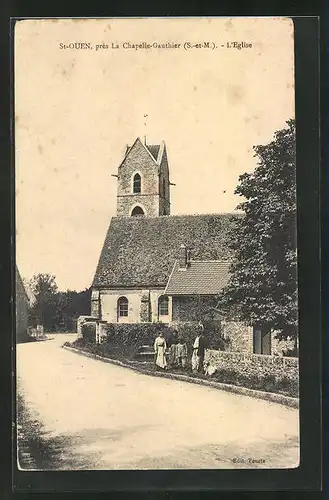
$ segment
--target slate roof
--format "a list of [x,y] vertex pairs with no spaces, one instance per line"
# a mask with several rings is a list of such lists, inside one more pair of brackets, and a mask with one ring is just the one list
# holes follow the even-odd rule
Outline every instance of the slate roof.
[[175,263],[167,285],[165,291],[166,295],[214,295],[218,294],[228,282],[229,278],[230,261],[191,261],[188,264],[187,268],[181,269],[176,261]]
[[93,282],[93,286],[101,288],[138,287],[165,287],[167,283],[182,244],[186,245],[190,249],[191,260],[227,260],[231,257],[228,245],[228,232],[235,223],[236,214],[216,214],[214,215],[192,215],[149,217],[112,217],[100,257]]
[[158,154],[160,149],[160,145],[150,145],[146,144],[146,147],[150,152],[155,159],[156,161],[158,158]]

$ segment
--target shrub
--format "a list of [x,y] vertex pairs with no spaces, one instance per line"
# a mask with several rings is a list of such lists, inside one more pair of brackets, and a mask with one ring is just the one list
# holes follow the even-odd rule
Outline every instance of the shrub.
[[96,339],[96,323],[87,323],[87,322],[83,324],[81,328],[82,337],[86,342],[91,343],[95,343]]
[[156,338],[160,331],[161,331],[168,342],[172,334],[172,330],[165,324],[161,323],[142,323],[138,324],[107,324],[106,336],[102,340],[102,347],[107,353],[117,358],[131,359],[135,357],[140,346],[145,345],[153,345]]
[[[77,348],[81,347],[85,347],[85,346],[90,344],[82,337],[80,337],[76,339],[76,340],[71,343],[68,343],[73,347],[77,347]],[[64,346],[66,344],[65,342]]]
[[[200,330],[197,323],[185,323],[174,326],[169,326],[163,323],[115,324],[107,324],[106,336],[102,339],[102,344],[107,344],[107,354],[111,354],[115,357],[130,359],[134,358],[140,346],[145,345],[152,345],[160,332],[162,332],[168,344],[170,344],[173,336],[173,331],[176,330],[179,337],[187,344],[188,352],[188,357],[190,360],[192,353],[194,340]],[[223,345],[223,341],[220,337],[220,332],[211,328],[210,323],[205,326],[204,334],[208,345],[214,346],[218,348]]]

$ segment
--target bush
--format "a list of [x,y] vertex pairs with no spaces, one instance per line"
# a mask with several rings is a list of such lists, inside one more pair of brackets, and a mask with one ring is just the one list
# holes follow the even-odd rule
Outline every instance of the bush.
[[82,337],[86,342],[91,343],[95,343],[96,341],[96,323],[87,323],[87,322],[83,324],[81,328]]
[[[161,331],[170,346],[174,330],[178,332],[178,337],[182,339],[187,345],[188,351],[188,357],[190,360],[192,353],[194,340],[200,330],[197,324],[192,322],[173,326],[169,326],[163,323],[116,324],[107,324],[106,337],[103,337],[102,344],[106,350],[106,353],[121,359],[133,359],[142,345],[149,345],[153,346],[155,339]],[[205,324],[205,329],[204,334],[206,339],[207,345],[218,348],[223,347],[223,339],[220,338],[220,332],[213,327],[213,323]]]
[[[132,359],[136,354],[141,345],[152,345],[160,332],[162,332],[169,346],[175,329],[178,333],[178,337],[182,339],[187,345],[188,349],[188,357],[190,358],[192,354],[193,344],[196,336],[200,331],[197,324],[192,322],[169,327],[166,323],[161,323],[115,324],[117,323],[108,324],[106,328],[106,334],[102,340],[102,344],[107,344],[107,353],[110,353],[121,358]],[[225,343],[220,333],[220,327],[216,324],[212,322],[204,323],[204,335],[209,348],[225,350]],[[85,341],[89,343],[95,343],[96,339],[96,327],[95,323],[86,323],[82,325],[82,336]]]
[[110,354],[114,357],[122,359],[133,359],[142,345],[153,345],[156,338],[160,331],[163,333],[166,340],[170,342],[172,331],[166,324],[160,323],[142,323],[138,324],[108,324],[107,327],[106,336],[102,340],[102,349],[106,351],[107,354]]
[[[70,346],[79,348],[80,347],[86,347],[84,346],[91,344],[87,342],[83,337],[79,337],[74,341],[70,343],[69,341],[68,343]],[[66,345],[67,343],[63,344]]]

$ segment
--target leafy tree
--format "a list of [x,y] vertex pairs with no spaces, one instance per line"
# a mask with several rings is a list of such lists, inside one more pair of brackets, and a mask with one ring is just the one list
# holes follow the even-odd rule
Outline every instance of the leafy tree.
[[86,289],[80,292],[69,290],[57,293],[56,300],[57,301],[56,308],[56,324],[58,329],[66,331],[75,331],[77,318],[81,315],[90,315],[90,309],[91,289]]
[[221,297],[221,307],[225,307],[231,314],[253,325],[259,325],[263,331],[276,330],[278,338],[297,337],[297,265],[296,232],[295,149],[295,124],[293,120],[289,120],[285,129],[275,132],[273,141],[268,144],[254,147],[255,155],[258,159],[258,164],[254,172],[241,174],[235,193],[245,198],[237,207],[244,212],[244,216],[236,217],[236,226],[231,234],[230,246],[234,253],[234,259],[231,270],[231,278]]
[[30,312],[32,325],[34,323],[44,324],[45,329],[50,330],[55,320],[57,286],[54,275],[48,274],[43,274],[39,273],[39,274],[34,275],[30,282],[30,286],[35,297],[35,301]]
[[31,279],[30,286],[35,296],[35,301],[30,312],[31,323],[35,325],[39,323],[44,325],[45,330],[50,331],[75,331],[76,325],[76,319],[81,315],[86,315],[90,314],[90,309],[91,289],[86,289],[80,292],[69,290],[65,292],[58,291],[55,279],[55,277],[49,274],[37,274]]

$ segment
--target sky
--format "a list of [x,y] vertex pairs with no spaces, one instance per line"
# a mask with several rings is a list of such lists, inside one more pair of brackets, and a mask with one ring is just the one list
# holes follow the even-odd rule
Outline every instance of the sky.
[[[240,174],[252,171],[257,165],[252,146],[270,142],[275,131],[284,127],[287,120],[294,117],[294,76],[293,25],[291,20],[279,18],[183,18],[148,19],[87,19],[27,20],[18,22],[15,29],[15,159],[16,185],[16,259],[22,278],[29,279],[36,273],[50,273],[55,275],[59,289],[81,290],[91,285],[110,219],[116,215],[116,174],[127,144],[131,145],[138,136],[146,136],[148,144],[166,143],[171,181],[171,214],[214,213],[233,212],[240,200],[234,193]],[[179,48],[124,49],[123,44],[144,43],[177,43]],[[68,45],[75,42],[88,42],[92,48],[87,50],[61,49],[59,44]],[[210,48],[185,48],[188,41],[192,45],[209,41]],[[233,42],[252,44],[250,48],[234,49]],[[96,50],[96,44],[106,47]]]

